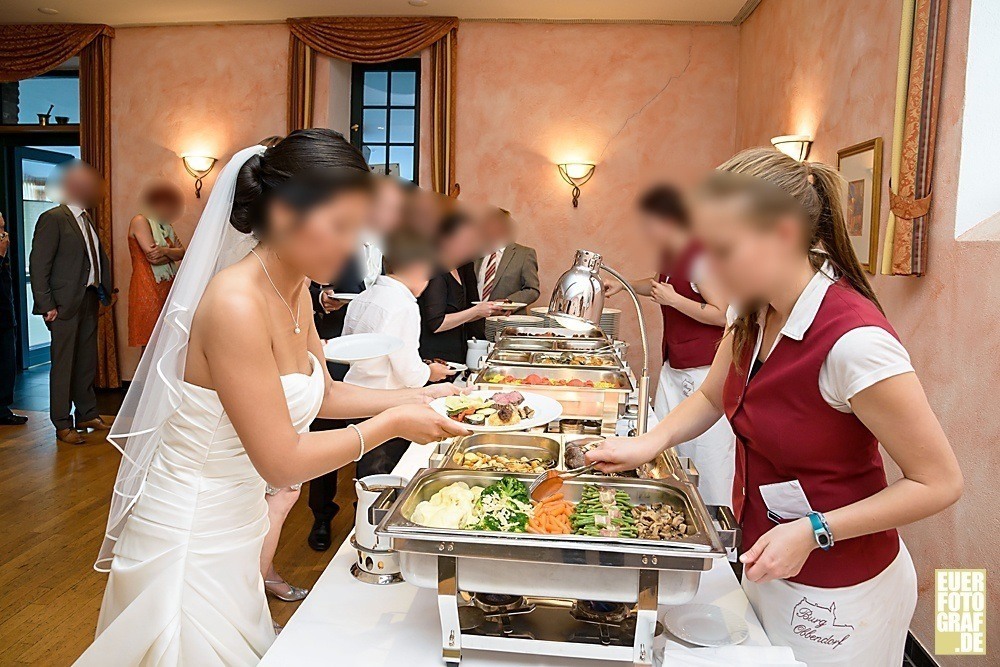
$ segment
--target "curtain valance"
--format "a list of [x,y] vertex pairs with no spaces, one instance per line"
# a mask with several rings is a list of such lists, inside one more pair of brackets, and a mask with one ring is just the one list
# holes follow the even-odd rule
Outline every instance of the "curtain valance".
[[113,29],[105,25],[79,24],[24,24],[20,25],[0,25],[0,82],[10,82],[34,77],[51,70],[75,55],[99,36],[110,38],[114,36]]
[[385,62],[412,55],[426,48],[430,49],[430,79],[428,84],[432,108],[430,133],[432,138],[431,164],[432,188],[439,193],[457,196],[459,189],[455,179],[455,81],[458,19],[453,17],[336,17],[289,19],[290,36],[288,101],[288,131],[311,127],[315,84],[315,58],[317,53],[350,62],[369,63]]

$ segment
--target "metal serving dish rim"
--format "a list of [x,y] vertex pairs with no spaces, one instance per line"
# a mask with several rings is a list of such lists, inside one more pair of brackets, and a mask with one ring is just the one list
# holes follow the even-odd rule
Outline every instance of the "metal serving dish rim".
[[[487,363],[477,374],[471,384],[481,385],[511,387],[528,392],[535,391],[551,391],[613,393],[630,394],[634,388],[628,373],[621,370],[580,367],[570,367],[511,365],[502,364],[494,365]],[[572,370],[581,375],[576,377],[584,379],[592,379],[589,374],[601,374],[605,373],[615,375],[622,384],[620,388],[577,387],[562,385],[539,385],[511,384],[496,382],[488,382],[483,379],[484,375],[491,372],[501,373],[505,375],[515,373],[508,373],[499,369],[509,369],[527,375],[537,371],[548,371],[548,375],[560,375]]]
[[[512,438],[516,440],[536,440],[543,439],[554,443],[554,447],[548,447],[536,446],[535,449],[540,450],[547,449],[553,464],[552,468],[558,470],[563,468],[563,453],[565,445],[557,434],[531,433],[516,431],[491,433],[483,432],[454,438],[444,455],[444,459],[440,468],[453,470],[478,472],[478,470],[466,467],[455,459],[459,454],[468,451],[470,441],[473,441],[473,446],[480,446],[474,441],[483,440],[504,440]],[[503,448],[510,445],[500,442],[490,442],[481,446]],[[481,470],[485,472],[498,472],[498,474],[516,474],[508,472]],[[552,449],[556,450],[552,457]],[[533,473],[523,473],[529,475]],[[532,445],[524,444],[529,447]]]
[[530,548],[569,549],[610,553],[650,554],[700,557],[724,555],[725,551],[706,507],[695,489],[690,483],[671,479],[660,480],[582,476],[566,481],[567,485],[594,484],[607,487],[661,487],[661,491],[677,494],[685,501],[685,512],[690,520],[695,519],[696,534],[680,540],[650,540],[634,538],[598,538],[580,535],[543,535],[527,533],[510,533],[425,527],[409,521],[402,513],[407,501],[425,485],[439,478],[448,480],[445,485],[463,481],[471,485],[485,486],[508,474],[528,483],[537,476],[530,474],[501,473],[460,469],[438,468],[421,470],[405,487],[388,513],[378,525],[377,532],[396,538],[430,541],[453,544],[451,555],[462,555],[461,545],[495,544],[515,549],[519,547]]
[[[493,364],[502,365],[529,366],[535,368],[555,368],[624,371],[623,365],[615,352],[611,350],[604,352],[593,352],[551,349],[553,350],[515,350],[498,348],[493,350],[486,360],[486,366]],[[616,363],[609,365],[565,364],[561,363],[553,364],[543,364],[538,361],[538,357],[549,356],[557,356],[565,353],[589,356],[597,356],[609,358]],[[527,361],[519,361],[500,359],[499,357],[506,354],[528,355]]]
[[[607,335],[600,329],[594,329],[590,331],[576,331],[562,327],[507,326],[500,333],[501,338],[523,338],[553,340],[607,340]],[[554,335],[541,335],[545,333],[551,333]]]

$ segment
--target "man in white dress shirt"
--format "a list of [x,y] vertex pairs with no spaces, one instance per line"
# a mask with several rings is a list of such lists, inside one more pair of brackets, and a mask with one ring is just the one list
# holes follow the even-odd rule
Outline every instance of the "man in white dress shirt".
[[41,214],[35,229],[29,261],[35,314],[42,316],[51,333],[50,416],[60,441],[77,445],[84,441],[78,429],[106,430],[111,427],[98,415],[94,386],[97,370],[97,323],[101,297],[109,299],[112,292],[110,264],[88,209],[98,202],[101,183],[95,171],[85,163],[75,162],[61,172],[61,186],[64,204]]
[[[432,361],[427,363],[421,359],[419,352],[421,321],[417,298],[424,290],[434,272],[436,256],[433,249],[421,236],[408,232],[402,232],[390,237],[385,246],[385,275],[378,276],[374,284],[348,305],[343,334],[376,333],[385,334],[399,339],[404,343],[397,351],[385,356],[353,363],[344,379],[346,383],[377,389],[397,389],[421,387],[430,382],[438,382],[454,374],[446,365]],[[400,439],[395,439],[365,454],[357,466],[357,478],[390,472],[402,456],[409,443]]]

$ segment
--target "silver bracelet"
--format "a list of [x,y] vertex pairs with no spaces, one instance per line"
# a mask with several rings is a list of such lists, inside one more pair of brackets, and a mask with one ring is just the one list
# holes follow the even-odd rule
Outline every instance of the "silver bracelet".
[[358,427],[354,424],[348,424],[348,427],[354,430],[358,436],[360,444],[360,449],[358,457],[353,460],[356,462],[360,461],[365,453],[365,442],[364,437],[362,433]]

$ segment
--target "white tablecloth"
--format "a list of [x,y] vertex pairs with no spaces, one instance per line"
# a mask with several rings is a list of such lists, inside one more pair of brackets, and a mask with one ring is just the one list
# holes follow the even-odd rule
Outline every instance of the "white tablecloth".
[[[356,557],[356,553],[345,540],[307,598],[303,601],[260,664],[267,666],[280,666],[325,664],[372,667],[442,667],[436,591],[418,588],[406,583],[387,586],[367,585],[354,579],[349,570]],[[694,603],[709,603],[731,610],[746,620],[751,634],[743,645],[719,654],[710,649],[684,649],[677,642],[667,641],[667,665],[789,665],[790,651],[783,648],[772,648],[727,561],[718,558],[713,569],[703,575]],[[586,667],[621,667],[622,663],[570,660],[550,657],[463,650],[463,667],[492,667],[518,665],[529,667],[579,667],[583,661]],[[412,445],[393,473],[409,477],[426,464],[433,447]]]

